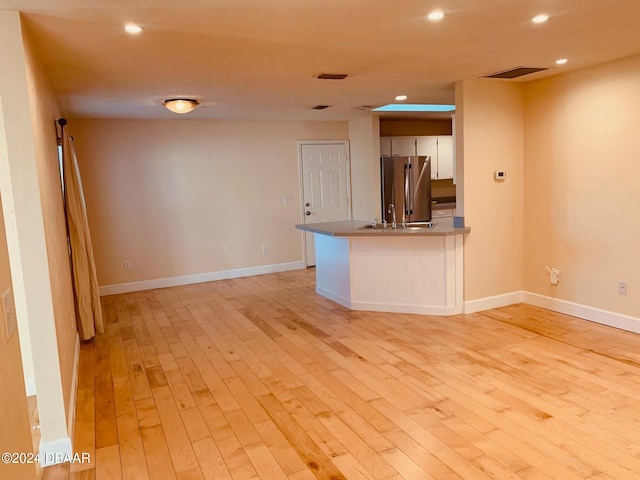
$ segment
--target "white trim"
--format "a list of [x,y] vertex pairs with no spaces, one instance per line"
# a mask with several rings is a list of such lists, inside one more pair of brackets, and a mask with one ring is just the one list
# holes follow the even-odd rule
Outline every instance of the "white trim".
[[365,302],[353,302],[350,308],[353,310],[358,310],[380,312],[398,313],[443,316],[447,316],[456,315],[462,313],[462,306],[453,306],[449,307],[439,306],[430,306],[402,304],[388,304]]
[[77,390],[79,366],[80,343],[80,339],[79,335],[76,335],[76,339],[73,364],[73,370],[68,409],[67,431],[69,438],[74,438],[75,417],[77,398]]
[[640,318],[630,316],[585,305],[525,291],[518,291],[509,293],[465,302],[463,308],[465,314],[502,307],[523,302],[535,306],[600,324],[640,334]]
[[321,287],[316,287],[316,293],[351,310],[360,311],[415,314],[445,316],[449,316],[462,313],[462,306],[441,307],[437,306],[410,305],[400,304],[387,304],[367,302],[353,302],[348,299]]
[[463,307],[463,313],[468,314],[474,313],[480,311],[503,307],[509,305],[520,303],[524,302],[524,292],[519,291],[509,293],[473,300],[464,302]]
[[99,289],[101,296],[125,293],[161,288],[193,284],[235,278],[281,272],[293,270],[305,269],[306,265],[304,261],[293,262],[244,268],[223,271],[211,272],[181,276],[164,278],[135,282],[102,286]]
[[59,439],[45,442],[41,440],[39,448],[40,463],[42,467],[45,467],[57,464],[63,463],[71,458],[73,453],[72,448],[71,437],[64,437]]
[[25,384],[26,396],[33,396],[37,395],[36,383],[34,377],[25,377],[24,382],[25,380]]
[[640,333],[640,318],[633,317],[605,310],[551,297],[529,292],[524,292],[524,301],[529,304],[568,315],[574,316],[582,319],[636,333]]
[[[304,187],[303,164],[302,149],[303,145],[330,145],[335,144],[340,145],[344,145],[346,154],[346,176],[347,174],[346,182],[348,209],[348,220],[353,219],[353,205],[351,191],[351,166],[350,143],[349,139],[330,139],[326,140],[297,140],[299,187],[300,209],[300,223],[305,224]],[[315,261],[313,265],[309,265],[307,254],[307,240],[314,237],[306,232],[302,232],[303,259],[305,266],[315,266]]]
[[345,307],[349,309],[354,309],[350,300],[347,298],[337,295],[333,292],[321,287],[316,287],[316,293],[328,299]]

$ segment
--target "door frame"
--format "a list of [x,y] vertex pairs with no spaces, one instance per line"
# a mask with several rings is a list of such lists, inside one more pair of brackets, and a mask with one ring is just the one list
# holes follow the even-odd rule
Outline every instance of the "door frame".
[[[304,190],[303,165],[302,148],[306,145],[323,145],[340,144],[344,145],[347,157],[346,162],[346,182],[348,208],[347,212],[349,221],[353,218],[352,207],[353,204],[351,196],[351,165],[350,144],[348,139],[336,139],[334,140],[298,140],[297,144],[299,187],[299,196],[300,200],[299,204],[300,212],[299,211],[301,225],[305,223]],[[301,232],[303,255],[303,260],[306,266],[308,264],[306,238],[305,232]]]

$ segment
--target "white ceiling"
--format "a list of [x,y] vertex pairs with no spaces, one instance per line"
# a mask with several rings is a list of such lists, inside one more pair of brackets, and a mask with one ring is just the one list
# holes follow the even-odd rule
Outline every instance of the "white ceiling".
[[[395,95],[407,94],[411,103],[454,103],[454,82],[520,66],[552,68],[546,72],[531,75],[517,81],[527,81],[640,53],[640,0],[198,0],[0,0],[0,9],[20,10],[62,109],[68,117],[111,118],[175,118],[161,104],[163,99],[175,97],[197,98],[204,104],[185,118],[347,120],[369,113],[356,107],[392,103]],[[124,22],[137,22],[145,28],[143,34],[134,37],[123,33]],[[321,72],[350,74],[345,81],[321,81],[313,78]],[[426,20],[426,13],[438,7],[447,14],[437,25]],[[545,25],[534,25],[529,19],[543,11],[552,17]],[[568,65],[557,68],[553,61],[566,56]],[[316,104],[332,105],[324,111],[310,110]]]

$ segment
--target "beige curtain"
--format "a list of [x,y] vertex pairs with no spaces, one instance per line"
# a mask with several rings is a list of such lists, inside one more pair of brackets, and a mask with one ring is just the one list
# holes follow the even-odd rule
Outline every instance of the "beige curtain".
[[87,340],[92,338],[98,333],[104,333],[104,324],[99,294],[96,271],[83,191],[73,140],[69,135],[66,128],[62,128],[63,165],[66,211],[69,235],[74,286],[75,291],[78,328],[82,339]]

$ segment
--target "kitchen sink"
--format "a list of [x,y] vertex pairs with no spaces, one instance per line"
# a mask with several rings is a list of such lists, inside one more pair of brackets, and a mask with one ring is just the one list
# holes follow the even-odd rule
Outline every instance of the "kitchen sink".
[[438,225],[437,224],[436,222],[418,222],[420,223],[415,223],[407,224],[407,229],[414,229],[433,228]]
[[[414,223],[410,223],[403,227],[402,224],[397,224],[396,230],[412,230],[429,228],[433,228],[438,224],[434,222],[416,222]],[[387,224],[386,228],[379,224],[371,223],[358,228],[359,229],[370,229],[389,230],[393,230],[393,227],[389,224]]]

